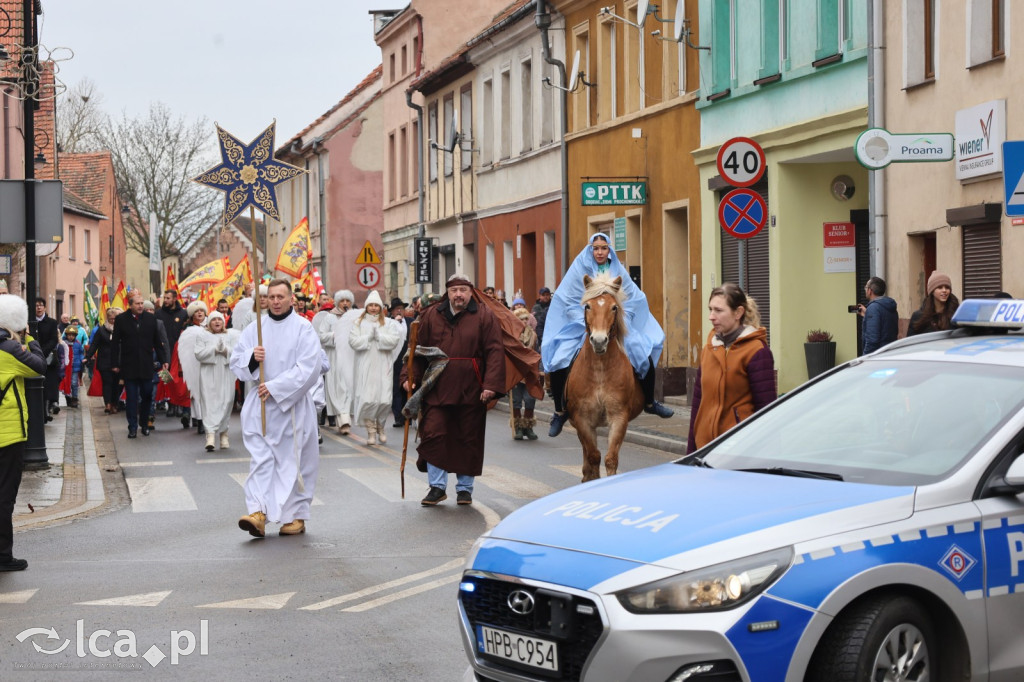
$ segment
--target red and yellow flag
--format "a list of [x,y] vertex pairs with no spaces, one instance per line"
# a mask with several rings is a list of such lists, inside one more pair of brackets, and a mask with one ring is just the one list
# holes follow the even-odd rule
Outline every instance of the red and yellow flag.
[[168,264],[164,289],[165,291],[169,290],[174,291],[176,298],[180,301],[181,299],[180,290],[173,272],[172,267]]
[[230,265],[228,257],[223,258],[212,261],[200,267],[179,284],[180,288],[184,289],[197,284],[215,284],[224,280],[228,275],[230,271]]
[[119,280],[112,303],[112,306],[119,308],[124,311],[128,309],[127,304],[127,292],[123,280]]
[[324,285],[318,268],[314,267],[312,269],[312,278],[315,290],[315,296],[318,297],[327,291]]
[[296,226],[285,241],[274,268],[296,279],[300,278],[312,255],[311,242],[307,218],[304,217]]
[[233,306],[244,294],[245,285],[253,281],[248,255],[247,253],[226,279],[210,287],[210,297],[214,305],[222,298],[227,300],[229,305]]
[[107,310],[111,307],[108,289],[107,281],[104,275],[102,279],[99,318],[101,323],[106,323],[106,316]]

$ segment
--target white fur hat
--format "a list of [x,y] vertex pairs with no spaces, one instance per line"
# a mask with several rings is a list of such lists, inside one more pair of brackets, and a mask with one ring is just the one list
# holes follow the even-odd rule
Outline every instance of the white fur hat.
[[383,308],[383,303],[381,298],[379,294],[376,290],[372,290],[366,298],[364,304],[364,308],[370,305],[375,303]]
[[197,300],[190,303],[187,308],[186,311],[190,320],[197,311],[201,310],[205,313],[209,313],[206,303]]
[[269,290],[268,285],[264,284],[261,284],[258,289],[260,297],[261,296],[266,296],[269,294]]
[[0,326],[12,332],[20,332],[28,327],[28,308],[26,302],[21,297],[10,294],[0,294]]
[[353,291],[345,289],[344,290],[340,290],[335,293],[333,298],[335,303],[339,302],[342,300],[347,300],[353,303],[355,302]]
[[215,309],[213,312],[209,313],[206,321],[208,326],[210,322],[219,319],[224,321],[224,315]]

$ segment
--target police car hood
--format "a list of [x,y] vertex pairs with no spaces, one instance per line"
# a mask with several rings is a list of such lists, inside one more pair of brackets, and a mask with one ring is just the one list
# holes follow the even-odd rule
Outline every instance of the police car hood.
[[[913,512],[914,488],[863,484],[666,464],[595,481],[552,494],[525,506],[508,516],[479,543],[471,568],[587,587],[613,575],[641,565],[657,565],[676,570],[687,570],[774,548],[907,518]],[[579,552],[591,555],[581,562]],[[572,577],[579,570],[589,574]]]

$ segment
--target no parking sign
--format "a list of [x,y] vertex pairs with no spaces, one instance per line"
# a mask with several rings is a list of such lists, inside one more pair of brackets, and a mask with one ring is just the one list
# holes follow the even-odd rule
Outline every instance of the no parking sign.
[[746,239],[754,236],[763,229],[767,221],[767,207],[760,194],[753,190],[743,188],[730,191],[720,202],[718,211],[720,224],[725,231],[736,238]]

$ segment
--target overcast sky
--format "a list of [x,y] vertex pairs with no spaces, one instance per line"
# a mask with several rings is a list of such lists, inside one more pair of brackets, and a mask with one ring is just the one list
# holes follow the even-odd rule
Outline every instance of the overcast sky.
[[381,62],[381,53],[373,39],[373,25],[368,10],[402,8],[409,0],[154,0],[41,0],[44,12],[39,43],[57,58],[68,56],[67,47],[75,54],[70,60],[59,62],[58,78],[70,88],[84,78],[92,80],[102,98],[101,109],[114,116],[125,110],[131,117],[146,113],[151,102],[162,101],[174,112],[192,119],[207,117],[212,139],[214,122],[247,143],[277,118],[277,146],[300,131],[340,100]]

